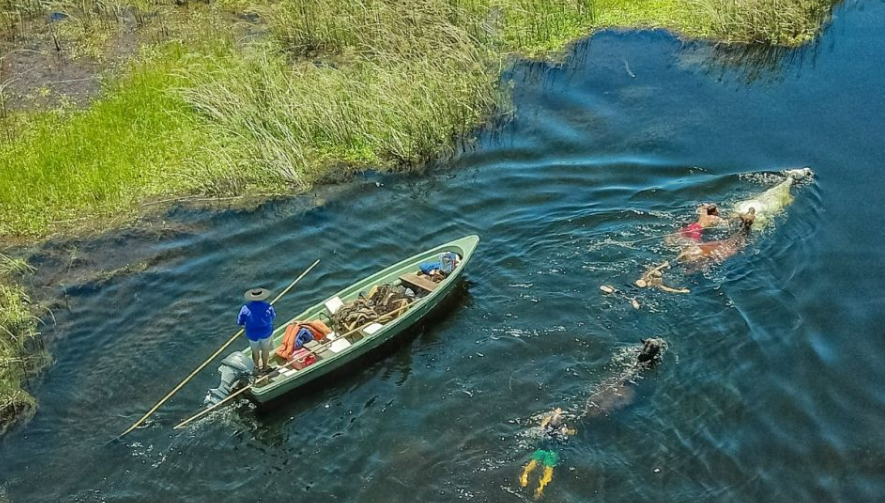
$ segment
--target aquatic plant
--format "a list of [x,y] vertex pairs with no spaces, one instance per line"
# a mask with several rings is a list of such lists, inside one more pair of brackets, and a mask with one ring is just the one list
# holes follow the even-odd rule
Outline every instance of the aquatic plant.
[[12,258],[0,252],[0,277],[4,276],[8,277],[16,275],[20,275],[31,272],[34,272],[34,268],[28,264],[25,260],[18,258]]
[[39,370],[48,360],[37,326],[37,319],[33,314],[30,300],[21,287],[11,285],[14,276],[32,269],[21,258],[16,260],[0,253],[0,433],[4,432],[9,425],[33,412],[35,404],[33,397],[21,388],[28,381],[29,376]]
[[800,45],[814,38],[817,34],[822,24],[828,20],[836,2],[832,0],[685,0],[688,5],[702,13],[705,21],[709,26],[712,36],[723,41],[790,46]]

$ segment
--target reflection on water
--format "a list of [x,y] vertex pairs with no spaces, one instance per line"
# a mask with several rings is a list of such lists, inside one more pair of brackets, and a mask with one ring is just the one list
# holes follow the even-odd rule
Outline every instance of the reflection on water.
[[[508,73],[517,107],[513,120],[437,170],[404,176],[367,175],[302,197],[271,201],[249,211],[176,208],[150,231],[129,231],[75,243],[50,243],[36,254],[37,286],[60,296],[51,346],[57,361],[33,389],[42,407],[36,417],[0,442],[0,488],[14,501],[111,501],[317,498],[372,502],[532,499],[516,479],[536,446],[525,438],[532,417],[556,407],[580,411],[595,388],[622,376],[621,360],[646,336],[664,337],[670,347],[661,362],[630,387],[633,401],[607,415],[579,420],[576,434],[558,449],[562,461],[545,493],[549,501],[878,501],[885,492],[885,449],[882,347],[885,301],[881,293],[883,230],[871,224],[882,180],[880,134],[885,103],[876,98],[885,80],[879,35],[885,24],[885,4],[871,2],[863,12],[843,11],[817,48],[814,64],[776,79],[719,82],[703,63],[686,63],[684,44],[662,32],[606,33],[576,45],[561,65],[519,63]],[[473,232],[483,237],[461,294],[430,324],[319,386],[293,395],[268,412],[242,403],[178,433],[170,427],[195,409],[217,376],[205,371],[146,426],[120,442],[111,440],[236,330],[233,324],[242,288],[260,281],[278,291],[318,256],[322,264],[277,307],[290,314],[369,273],[429,246]],[[698,203],[738,201],[769,186],[764,177],[741,175],[803,165],[815,167],[817,183],[795,188],[796,202],[740,254],[700,275],[674,270],[672,281],[692,290],[684,296],[636,289],[632,283],[646,266],[673,256],[661,238],[692,219]],[[604,295],[598,286],[613,285],[623,294]]]
[[712,78],[724,79],[733,77],[744,86],[756,83],[770,83],[782,81],[792,74],[798,74],[805,68],[813,68],[822,48],[820,39],[798,49],[775,46],[714,44],[688,43],[680,59],[687,66],[701,66]]
[[[742,85],[749,85],[757,82],[766,83],[782,81],[790,74],[799,74],[803,68],[813,68],[822,48],[822,39],[818,38],[799,48],[791,48],[767,45],[718,44],[687,42],[679,59],[688,65],[696,65],[706,69],[713,76],[720,79],[735,77]],[[832,18],[832,10],[844,2],[841,0],[832,0],[830,8],[820,10],[818,23],[826,26]],[[840,9],[841,13],[858,8],[863,2],[849,1]],[[832,36],[825,39],[825,43],[832,45],[836,40]]]

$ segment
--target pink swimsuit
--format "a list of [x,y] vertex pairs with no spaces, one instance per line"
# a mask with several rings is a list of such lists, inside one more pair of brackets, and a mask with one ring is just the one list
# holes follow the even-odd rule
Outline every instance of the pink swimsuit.
[[703,228],[699,223],[695,222],[682,228],[679,233],[686,238],[696,242],[701,242],[702,238],[702,234]]

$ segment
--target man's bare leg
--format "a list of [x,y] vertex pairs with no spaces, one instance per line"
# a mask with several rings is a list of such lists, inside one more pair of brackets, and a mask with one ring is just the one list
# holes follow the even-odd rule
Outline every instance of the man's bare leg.
[[269,355],[270,349],[266,346],[265,346],[261,349],[262,363],[263,363],[262,368],[261,366],[262,371],[266,371],[269,365]]

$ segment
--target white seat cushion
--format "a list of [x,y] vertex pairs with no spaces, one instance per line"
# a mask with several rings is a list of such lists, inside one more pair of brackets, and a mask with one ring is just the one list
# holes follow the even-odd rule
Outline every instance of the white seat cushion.
[[329,347],[330,350],[335,353],[338,353],[348,348],[351,344],[345,339],[338,339],[333,342]]
[[363,332],[367,335],[372,335],[379,331],[384,326],[378,323],[372,323],[363,329]]
[[328,300],[324,304],[329,313],[333,315],[342,307],[345,306],[343,302],[340,298],[336,296]]

